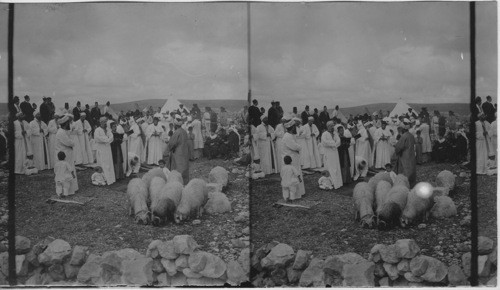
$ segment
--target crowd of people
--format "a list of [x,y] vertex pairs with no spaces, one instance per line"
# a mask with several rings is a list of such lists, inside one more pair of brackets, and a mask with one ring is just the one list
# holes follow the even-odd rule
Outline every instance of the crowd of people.
[[77,174],[75,166],[93,164],[96,171],[92,179],[93,184],[110,185],[118,180],[138,173],[141,165],[160,166],[179,171],[185,180],[189,180],[189,162],[204,156],[211,158],[229,158],[238,153],[240,141],[239,120],[230,118],[223,106],[218,115],[208,107],[203,115],[195,103],[190,111],[181,104],[176,109],[162,113],[160,107],[155,113],[151,107],[140,110],[136,103],[136,111],[115,113],[108,101],[101,109],[97,101],[91,109],[88,104],[83,108],[80,101],[71,109],[68,103],[57,111],[50,97],[44,99],[40,106],[31,103],[28,95],[22,103],[16,96],[10,110],[17,117],[14,122],[15,136],[15,174],[33,175],[43,170],[54,169],[57,194],[63,196],[70,195],[78,190]]
[[[402,173],[408,177],[412,187],[416,181],[416,166],[430,161],[464,163],[468,160],[469,135],[466,129],[468,125],[461,122],[453,111],[449,111],[447,117],[435,110],[432,116],[424,106],[419,113],[411,108],[397,115],[390,115],[390,111],[379,111],[346,117],[341,113],[338,106],[331,112],[325,106],[320,113],[317,108],[311,111],[308,105],[300,114],[295,106],[290,114],[284,114],[279,102],[272,102],[270,109],[258,108],[258,100],[252,100],[252,106],[248,108],[249,137],[245,140],[250,144],[248,152],[254,179],[277,173],[282,174],[285,200],[299,199],[305,192],[301,170],[324,170],[323,175],[319,182],[321,187],[325,189],[332,188],[337,189],[346,184],[367,176],[368,170],[380,171],[384,170],[397,174]],[[493,161],[496,155],[496,121],[489,122],[485,119],[496,120],[496,106],[491,105],[491,97],[487,97],[488,102],[491,106],[479,103],[478,107],[483,113],[476,124],[477,142],[481,142],[479,137],[483,136],[487,141],[483,142],[485,150],[478,144],[478,153],[485,151],[483,158]],[[487,169],[494,166],[484,164],[484,170],[478,165],[478,174],[485,174]],[[290,183],[297,189],[290,190]],[[291,164],[296,170],[289,170]],[[292,178],[293,173],[297,174],[296,178]],[[284,167],[289,168],[283,173]]]

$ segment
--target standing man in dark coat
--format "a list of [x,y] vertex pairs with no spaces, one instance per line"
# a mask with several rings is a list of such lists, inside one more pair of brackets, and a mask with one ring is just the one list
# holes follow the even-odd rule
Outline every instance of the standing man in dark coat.
[[55,105],[52,101],[52,98],[51,97],[47,97],[48,103],[47,102],[49,109],[50,107],[50,119],[53,119],[55,113],[56,107],[55,109]]
[[306,105],[305,110],[301,113],[302,125],[304,125],[308,123],[308,119],[310,115],[309,111],[309,107],[310,106]]
[[50,108],[48,102],[48,98],[44,97],[43,98],[43,102],[40,106],[40,111],[41,119],[44,123],[48,124],[48,123],[51,119]]
[[410,188],[414,187],[416,180],[416,166],[415,143],[415,139],[413,135],[408,131],[411,125],[409,119],[404,119],[404,127],[402,131],[403,133],[398,141],[395,146],[395,154],[397,159],[395,165],[394,170],[396,174],[401,174],[405,175],[408,179],[410,184]]
[[99,126],[99,120],[101,116],[101,112],[99,108],[98,102],[95,102],[95,106],[91,109],[90,116],[90,122],[93,128]]
[[80,101],[77,101],[76,107],[74,107],[73,112],[74,120],[80,120],[80,114],[82,111],[81,105]]
[[322,111],[319,116],[320,123],[320,127],[317,128],[321,131],[319,132],[326,130],[326,124],[330,119],[329,112],[328,114],[327,106],[324,106]]
[[495,119],[495,110],[496,112],[494,105],[492,104],[492,100],[491,96],[487,96],[486,99],[487,101],[482,104],[482,108],[484,113],[486,116],[486,120],[491,124]]
[[175,130],[170,138],[168,146],[168,150],[170,153],[169,159],[168,166],[170,170],[176,170],[182,175],[183,179],[184,185],[189,182],[189,158],[188,137],[187,132],[182,127],[182,120],[177,118],[173,120]]
[[268,113],[268,124],[273,127],[274,130],[279,121],[279,112],[276,107],[276,102],[272,101],[271,104],[272,106],[269,108]]
[[320,129],[320,122],[318,110],[316,107],[314,110],[314,114],[312,115],[314,119],[314,124],[318,129],[319,131]]
[[283,118],[284,114],[283,108],[281,106],[279,101],[274,102],[276,103],[276,108],[278,111],[279,116],[278,120],[281,120],[279,119]]
[[85,107],[84,111],[87,117],[88,115],[90,118],[90,108],[89,104],[86,104]]
[[249,123],[254,126],[256,127],[261,124],[261,122],[260,118],[262,114],[258,106],[258,102],[255,98],[252,102],[252,106],[250,106],[248,110],[249,112]]
[[30,97],[27,95],[24,96],[25,101],[23,101],[20,105],[21,110],[25,117],[25,119],[28,123],[32,121],[34,118],[33,114],[34,112],[33,106],[30,103]]

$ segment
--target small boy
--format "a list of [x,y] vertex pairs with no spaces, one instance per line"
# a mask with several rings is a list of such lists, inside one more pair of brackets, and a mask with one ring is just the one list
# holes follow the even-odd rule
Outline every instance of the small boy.
[[67,161],[65,161],[66,156],[64,152],[60,151],[57,155],[59,161],[54,165],[54,169],[56,186],[56,193],[58,197],[64,196],[68,196],[71,181],[76,177],[71,167]]
[[28,175],[33,175],[38,174],[38,170],[34,165],[33,154],[29,153],[27,154],[27,158],[25,161],[24,165],[25,175],[30,176]]
[[331,179],[329,178],[330,176],[329,171],[326,170],[322,172],[322,176],[318,181],[320,189],[326,190],[330,190],[333,189],[333,185]]
[[396,182],[396,178],[397,174],[393,171],[392,172],[393,167],[391,163],[388,163],[385,165],[386,173],[390,173],[389,174],[394,184],[395,180]]
[[284,164],[282,167],[280,175],[281,175],[281,182],[284,202],[287,203],[292,196],[295,196],[298,186],[302,181],[300,176],[300,172],[293,166],[291,165],[292,159],[289,155],[284,157]]
[[355,159],[356,173],[353,179],[355,181],[360,177],[364,178],[367,176],[368,170],[367,162],[363,157],[359,156],[355,156]]
[[96,166],[94,169],[94,171],[95,171],[91,177],[92,183],[94,185],[100,186],[104,186],[107,184],[106,181],[104,174],[103,176],[103,171],[101,167],[100,166]]
[[158,162],[160,169],[161,167],[168,181],[168,177],[170,173],[170,171],[166,166],[166,164],[164,160],[162,159],[161,158]]
[[421,165],[422,163],[422,148],[423,140],[421,136],[421,131],[417,129],[416,134],[415,144],[416,156],[416,161],[417,165]]
[[126,174],[127,178],[128,177],[133,173],[136,174],[139,172],[140,168],[140,163],[139,158],[135,153],[129,152],[128,155],[129,164],[128,165],[128,170]]

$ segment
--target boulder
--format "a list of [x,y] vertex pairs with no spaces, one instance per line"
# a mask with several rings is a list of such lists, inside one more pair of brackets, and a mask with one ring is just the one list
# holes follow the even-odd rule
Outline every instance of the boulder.
[[368,260],[376,263],[380,261],[381,261],[380,250],[381,249],[385,247],[385,245],[383,244],[375,244],[370,251]]
[[478,239],[478,254],[481,255],[485,255],[489,254],[493,251],[494,245],[494,241],[491,239],[487,237],[483,236],[479,236]]
[[158,253],[157,247],[161,244],[164,243],[160,240],[153,240],[148,246],[146,253],[146,257],[156,258],[157,257],[152,257],[152,251],[156,251]]
[[123,273],[122,278],[125,283],[130,286],[134,285],[139,286],[147,286],[153,284],[153,273],[152,269],[153,261],[151,258],[144,257],[133,260],[127,260],[123,261]]
[[380,255],[382,260],[385,262],[393,264],[398,263],[401,259],[401,255],[397,252],[399,252],[398,247],[395,245],[386,245],[388,246],[381,247],[379,250]]
[[102,257],[92,254],[90,254],[85,263],[80,269],[77,276],[77,282],[87,285],[96,285],[100,278],[102,270],[100,266],[102,261]]
[[154,272],[159,274],[160,273],[165,272],[165,269],[163,265],[162,264],[160,259],[153,259],[152,270]]
[[321,259],[317,258],[313,258],[309,264],[309,266],[303,271],[299,281],[299,287],[325,287],[324,280],[325,273],[323,269],[325,265],[325,261]]
[[409,282],[414,282],[419,283],[424,281],[425,280],[420,277],[418,277],[414,276],[411,272],[408,272],[404,273],[404,278]]
[[64,273],[66,277],[66,279],[72,279],[76,278],[81,267],[80,266],[76,266],[72,265],[71,264],[69,260],[68,262],[64,263]]
[[374,273],[375,277],[381,278],[385,276],[387,276],[387,272],[385,271],[384,264],[378,263],[376,263],[374,269]]
[[[175,253],[188,255],[190,254],[199,247],[198,245],[192,236],[188,235],[178,235],[173,238],[174,247]],[[168,257],[163,257],[166,258]]]
[[401,277],[394,281],[392,281],[392,287],[395,287],[404,288],[409,286],[409,282],[403,277]]
[[354,253],[344,253],[346,254],[338,255],[328,256],[325,261],[325,267],[324,265],[325,272],[331,275],[339,275],[343,272],[344,265],[349,264],[356,264],[366,262],[368,261],[358,254]]
[[[432,257],[424,256],[427,261],[427,265],[426,270],[424,274],[419,277],[428,282],[441,282],[444,280],[448,273],[448,267],[442,262]],[[412,282],[419,282],[417,281],[409,281]]]
[[35,252],[34,249],[31,249],[25,256],[27,261],[29,265],[31,265],[36,268],[37,267],[39,266],[38,256]]
[[488,255],[488,260],[495,266],[497,266],[497,247],[495,247],[493,251],[489,254]]
[[49,274],[53,281],[61,281],[66,279],[64,268],[64,266],[60,264],[54,264],[49,267],[48,266],[47,273]]
[[389,278],[388,277],[384,277],[380,279],[379,282],[380,287],[390,287],[389,280]]
[[282,268],[276,268],[270,273],[270,277],[275,285],[276,286],[280,286],[288,284],[287,273],[286,269]]
[[183,268],[185,268],[189,267],[188,260],[189,255],[181,255],[175,260],[175,264],[177,271],[182,271]]
[[343,279],[343,287],[375,287],[374,275],[374,271],[375,263],[367,261],[366,262],[362,262],[355,264],[348,264],[344,265],[342,275]]
[[248,281],[248,277],[241,266],[237,261],[231,260],[227,265],[227,281],[230,285],[235,286],[239,285],[244,282]]
[[399,258],[403,258],[410,259],[416,256],[420,251],[420,249],[416,242],[412,239],[400,239],[402,240],[397,240],[395,244],[394,244],[397,250],[397,254]]
[[44,265],[49,266],[53,264],[62,264],[66,258],[68,258],[71,254],[71,248],[70,244],[65,241],[60,239],[56,239],[48,245],[46,249],[39,255],[38,259],[40,263]]
[[15,249],[16,255],[19,255],[26,254],[30,251],[31,247],[31,242],[28,238],[21,236],[15,236]]
[[186,284],[186,285],[191,286],[211,287],[219,287],[224,286],[225,282],[223,280],[210,278],[204,277],[196,279],[192,278],[187,279]]
[[303,271],[295,270],[294,270],[292,266],[291,266],[287,268],[287,278],[289,282],[289,283],[294,284],[298,283],[300,279],[302,272]]
[[399,272],[397,268],[397,265],[393,264],[385,263],[383,263],[383,267],[386,272],[388,276],[391,280],[396,280],[399,276]]
[[161,262],[166,271],[166,273],[170,276],[174,276],[177,272],[177,267],[175,263],[175,261],[166,259],[161,259]]
[[246,248],[242,250],[238,258],[238,261],[242,267],[243,271],[247,274],[245,275],[249,275],[250,271],[250,249],[248,248]]
[[401,275],[405,272],[411,271],[410,270],[410,259],[403,259],[397,264],[397,268],[399,272]]
[[205,268],[201,271],[199,273],[204,276],[210,278],[215,278],[213,279],[219,278],[223,275],[225,274],[227,267],[225,262],[221,259],[213,254],[208,253],[206,254],[207,258]]
[[26,276],[28,273],[28,263],[25,257],[25,255],[16,255],[15,259],[16,261],[16,274],[18,277],[21,276]]
[[47,237],[33,246],[32,250],[34,251],[37,256],[46,250],[47,246],[52,242],[55,241],[55,238],[48,236],[50,237]]
[[303,270],[307,267],[312,251],[310,251],[298,250],[292,267],[295,270]]
[[[26,287],[27,286],[38,286],[42,285],[42,278],[41,271],[44,269],[41,267],[37,268],[31,273],[31,274],[30,278],[24,283]],[[4,285],[2,284],[0,283],[0,285]],[[2,275],[1,273],[0,275]]]
[[88,250],[88,247],[87,247],[76,245],[73,250],[69,263],[74,266],[79,266],[84,265]]
[[286,244],[281,243],[272,248],[272,249],[268,255],[261,260],[261,264],[262,268],[285,267],[294,259],[294,253],[293,248]]
[[103,253],[101,262],[100,267],[102,270],[100,274],[100,279],[97,284],[107,285],[111,285],[118,284],[122,283],[122,277],[123,271],[122,266],[125,259],[121,256],[118,255],[116,251],[112,251]]
[[464,273],[461,267],[455,264],[451,265],[448,269],[448,279],[449,285],[454,286],[466,286],[468,283],[467,278]]
[[189,268],[184,268],[182,271],[182,272],[186,277],[186,278],[190,279],[188,278],[201,278],[202,276],[202,275],[198,273],[193,271]]
[[167,273],[162,273],[157,276],[157,286],[162,287],[167,287],[171,286],[171,280]]
[[188,284],[186,276],[181,272],[180,272],[170,278],[172,279],[170,280],[171,284],[170,286],[173,287],[187,286]]
[[426,271],[428,266],[428,261],[426,258],[427,256],[422,255],[420,256],[414,257],[410,262],[410,270],[413,275],[418,277],[419,276],[423,275]]
[[[121,258],[127,260],[133,260],[146,257],[144,255],[133,249],[129,248],[124,248],[126,249],[122,249],[112,252],[114,253]],[[103,258],[105,255],[106,254],[103,254]]]
[[[489,260],[487,255],[482,255],[478,256],[478,275],[481,277],[485,277],[489,276],[491,269],[491,263]],[[464,273],[467,277],[470,277],[471,271],[471,253],[469,252],[462,255],[462,265]]]
[[434,199],[435,203],[431,210],[431,215],[435,218],[446,218],[457,215],[457,211],[456,206],[452,199],[450,197],[446,196],[436,196]]
[[8,276],[9,272],[9,268],[8,255],[9,257],[8,252],[4,252],[0,253],[0,272],[4,273],[3,274],[3,275]]
[[176,259],[179,255],[178,251],[177,253],[175,247],[175,246],[173,241],[165,241],[167,242],[162,242],[156,245],[156,249],[157,249],[159,254],[162,258],[169,259]]
[[199,272],[203,270],[204,270],[205,267],[207,262],[207,252],[201,251],[196,251],[189,256],[188,261],[188,265],[191,270],[195,272]]

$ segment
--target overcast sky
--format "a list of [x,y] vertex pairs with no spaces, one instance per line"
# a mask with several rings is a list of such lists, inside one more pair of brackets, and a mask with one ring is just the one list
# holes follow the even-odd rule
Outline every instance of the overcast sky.
[[[183,99],[245,99],[247,95],[247,48],[246,3],[174,4],[93,4],[42,5],[38,4],[16,5],[15,30],[15,94],[21,96],[28,94],[38,103],[42,95],[54,96],[60,106],[64,100],[73,104],[78,100],[91,103],[95,100],[117,102],[141,99],[173,97]],[[469,3],[315,3],[311,4],[251,3],[251,49],[252,87],[255,97],[281,100],[283,104],[302,106],[309,104],[315,107],[340,105],[344,107],[379,102],[396,102],[400,98],[408,102],[467,102],[469,97]],[[477,3],[477,95],[492,95],[496,101],[497,62],[496,31],[497,12],[496,3]],[[7,96],[7,4],[0,4],[0,96]]]

